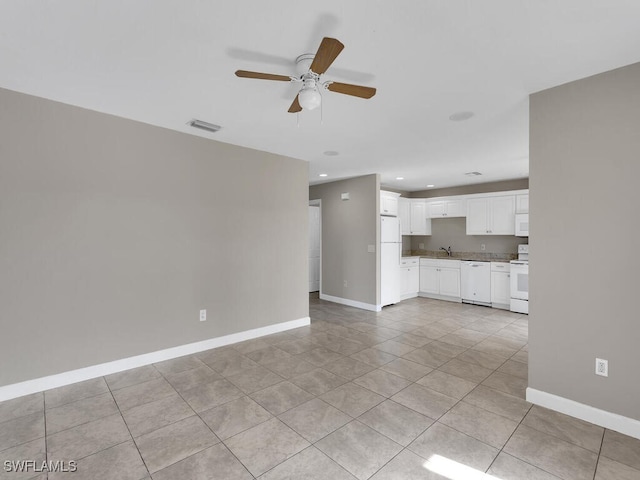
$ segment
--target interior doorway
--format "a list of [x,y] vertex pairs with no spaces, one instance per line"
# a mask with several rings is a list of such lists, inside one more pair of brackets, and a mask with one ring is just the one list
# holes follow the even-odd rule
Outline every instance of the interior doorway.
[[309,292],[319,292],[321,289],[321,209],[320,200],[316,200],[309,202],[309,288]]

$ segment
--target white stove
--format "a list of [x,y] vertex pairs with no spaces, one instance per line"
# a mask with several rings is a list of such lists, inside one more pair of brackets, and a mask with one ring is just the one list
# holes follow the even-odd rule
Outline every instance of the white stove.
[[511,293],[510,310],[515,312],[528,314],[528,298],[529,294],[528,275],[528,264],[529,248],[528,244],[518,245],[518,259],[510,262],[511,266],[510,271],[510,289]]

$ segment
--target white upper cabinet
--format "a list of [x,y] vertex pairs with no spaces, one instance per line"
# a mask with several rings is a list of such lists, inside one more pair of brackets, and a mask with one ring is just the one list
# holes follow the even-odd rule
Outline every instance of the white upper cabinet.
[[503,196],[496,196],[473,198],[467,200],[467,210],[466,231],[467,235],[514,235],[515,231],[515,195],[507,195]]
[[450,199],[445,199],[433,201],[427,201],[429,218],[454,217],[462,217],[466,216],[466,200],[462,198],[454,198]]
[[400,221],[401,231],[401,235],[431,235],[431,220],[427,218],[427,207],[424,199],[412,199],[401,197],[398,200],[398,216]]
[[400,194],[392,192],[380,191],[380,214],[386,216],[398,216],[398,198]]
[[431,219],[436,218],[466,218],[466,235],[516,235],[516,213],[528,213],[528,190],[524,189],[505,192],[494,192],[479,194],[432,198],[428,199],[399,197],[397,193],[381,191],[380,205],[381,215],[395,216],[399,217],[402,235],[432,235]]
[[427,218],[427,205],[425,199],[410,199],[410,235],[431,235],[431,220]]
[[529,195],[527,194],[520,194],[516,195],[516,213],[529,213]]
[[398,200],[398,215],[400,220],[401,230],[401,235],[411,235],[411,204],[410,199],[401,196]]
[[488,234],[489,216],[489,198],[475,198],[467,200],[466,235]]

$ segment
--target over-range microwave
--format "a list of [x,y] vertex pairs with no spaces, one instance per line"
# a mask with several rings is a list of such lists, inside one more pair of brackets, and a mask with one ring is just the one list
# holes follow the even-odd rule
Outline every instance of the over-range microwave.
[[525,237],[529,236],[529,213],[525,213],[521,214],[515,214],[515,236]]

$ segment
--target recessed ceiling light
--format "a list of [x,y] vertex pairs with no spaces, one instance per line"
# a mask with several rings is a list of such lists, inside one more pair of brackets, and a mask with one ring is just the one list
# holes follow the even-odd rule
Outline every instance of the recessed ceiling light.
[[430,184],[429,184],[428,183],[427,188],[432,188],[436,185]]
[[404,180],[404,177],[398,176],[400,177],[396,177],[396,180]]
[[329,175],[325,173],[321,173],[323,174],[319,174],[319,177],[326,177]]
[[335,156],[339,155],[339,152],[330,150],[328,150],[324,152],[325,157],[326,156]]
[[449,120],[457,122],[464,121],[468,120],[474,116],[474,112],[468,111],[463,111],[459,112],[456,112],[449,116]]

